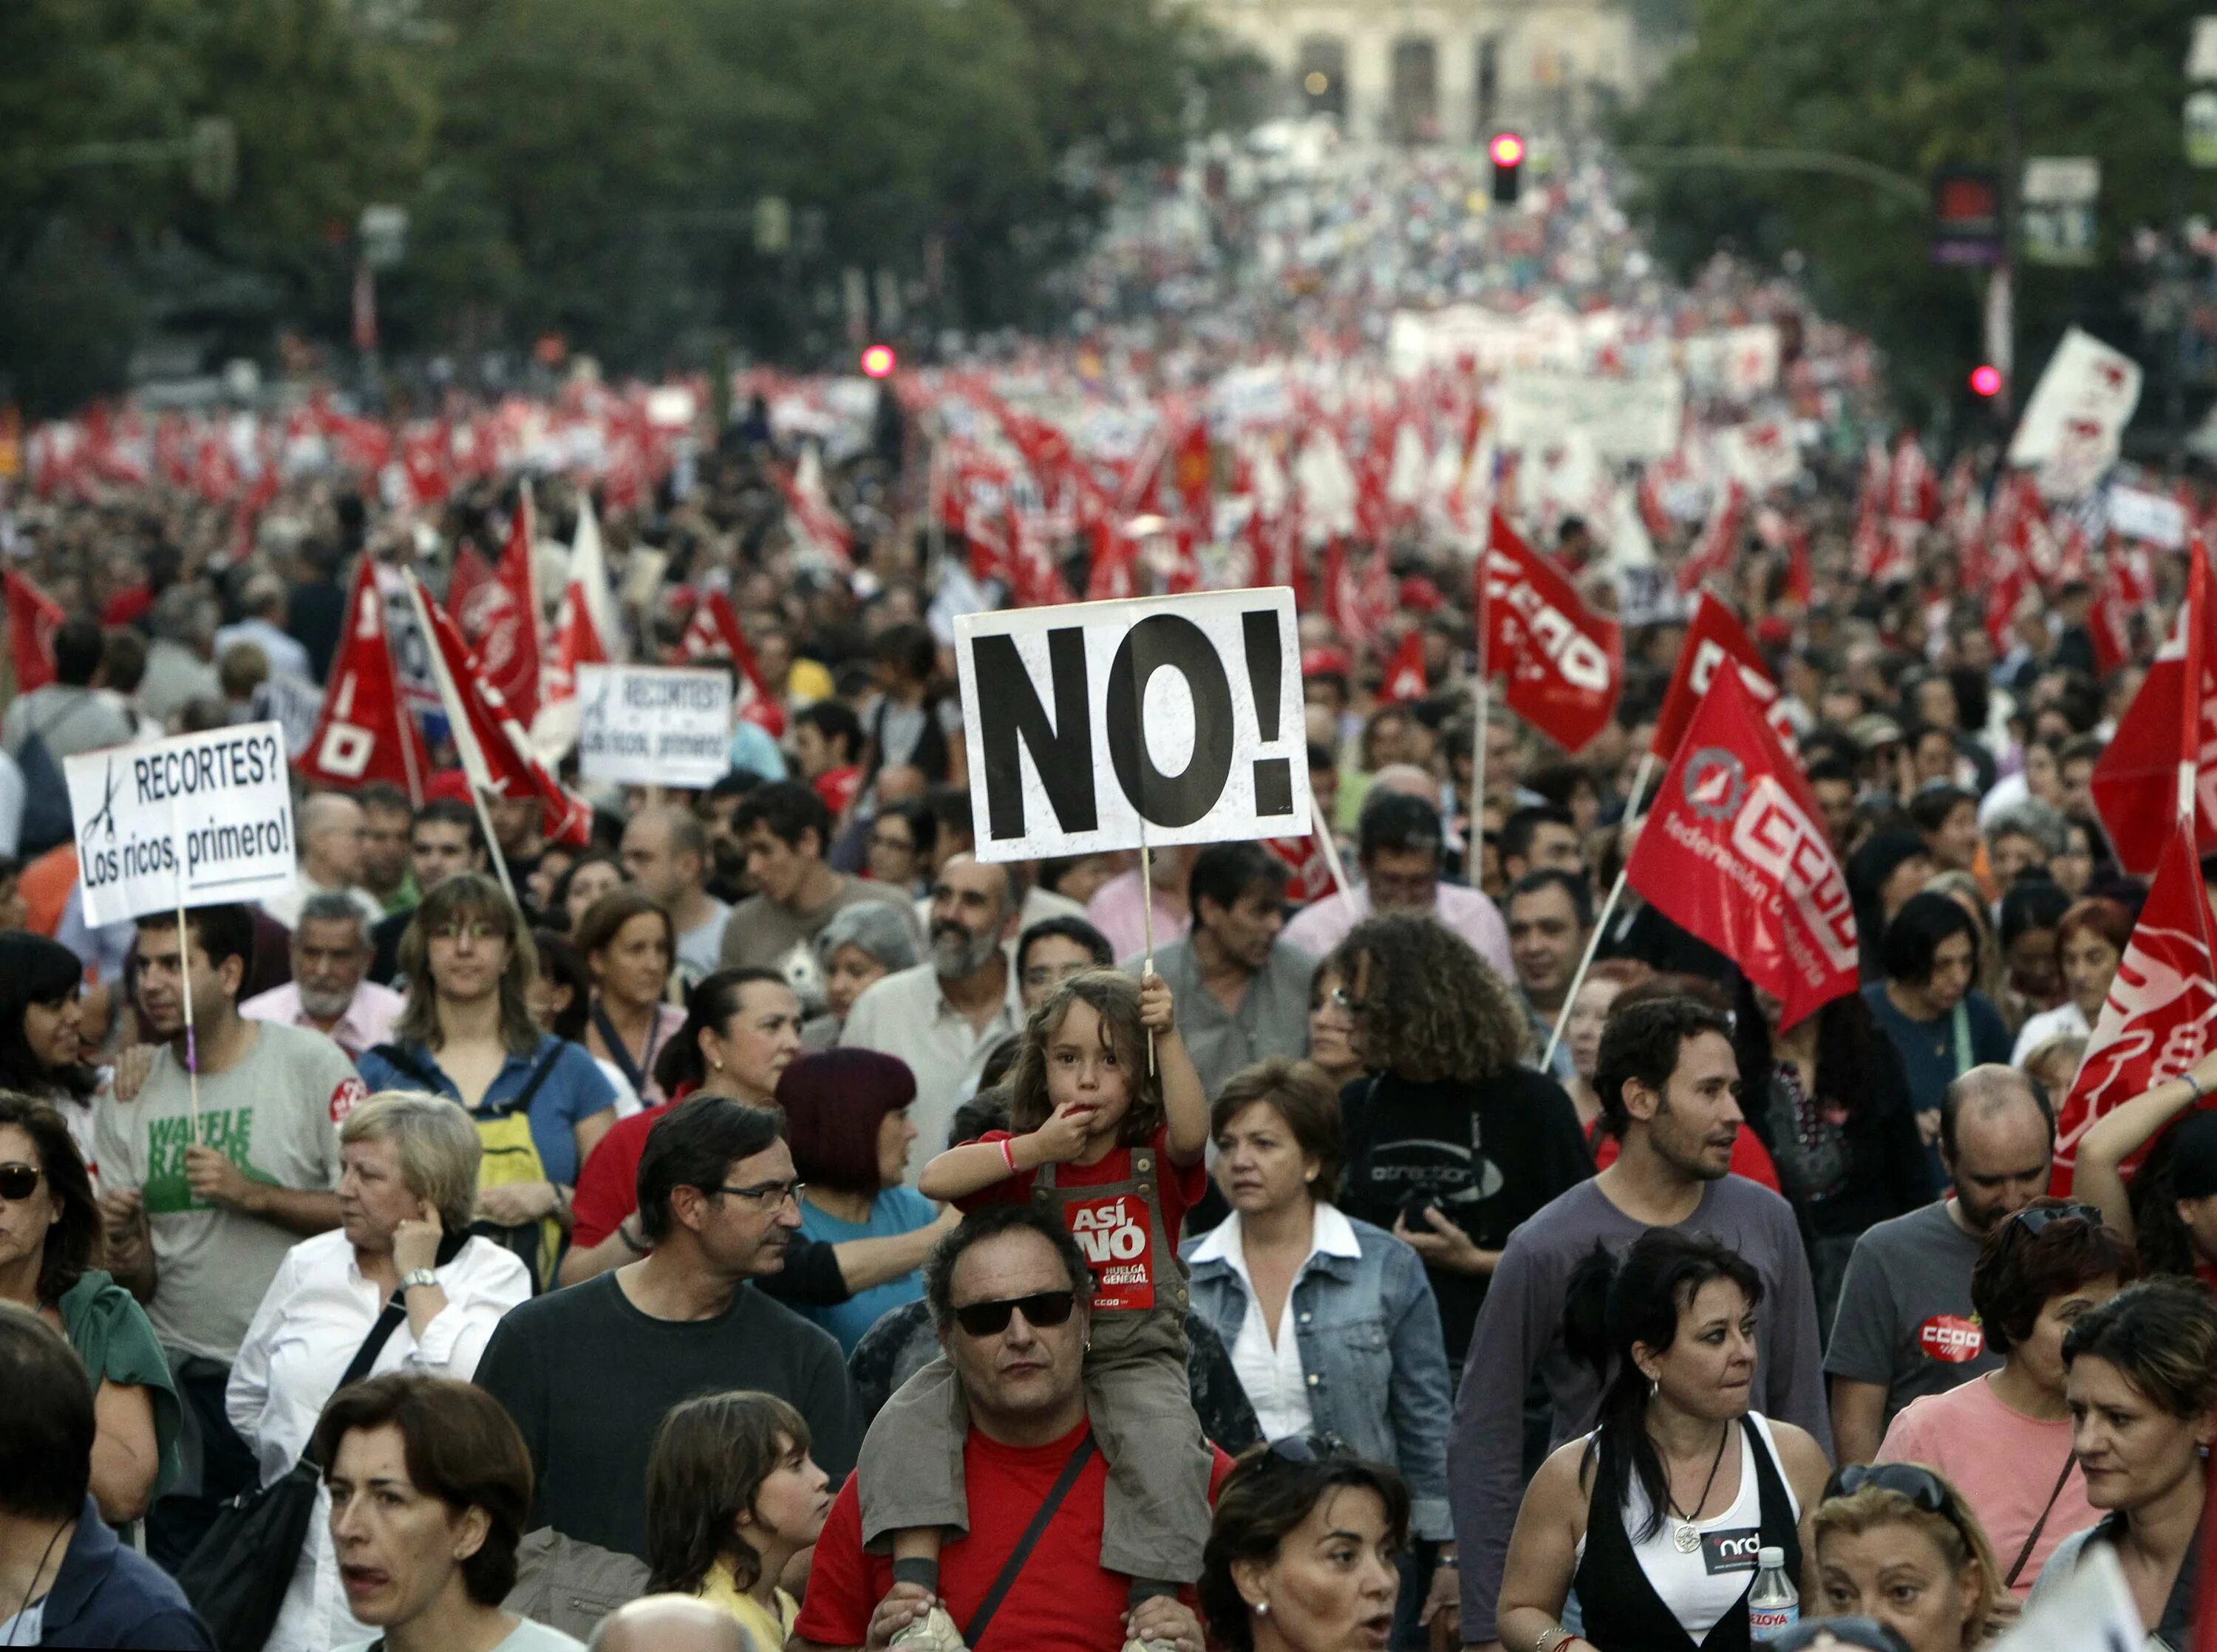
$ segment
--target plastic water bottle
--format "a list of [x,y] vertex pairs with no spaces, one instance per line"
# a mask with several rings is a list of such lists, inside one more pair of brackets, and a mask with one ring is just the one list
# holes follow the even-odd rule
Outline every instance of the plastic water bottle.
[[1799,1591],[1786,1572],[1784,1550],[1780,1547],[1764,1546],[1758,1552],[1758,1572],[1747,1596],[1751,1638],[1757,1643],[1770,1640],[1796,1624],[1799,1619]]

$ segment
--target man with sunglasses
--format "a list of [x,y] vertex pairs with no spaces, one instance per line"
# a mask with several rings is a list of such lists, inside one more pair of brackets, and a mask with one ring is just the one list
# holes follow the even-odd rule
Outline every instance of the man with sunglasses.
[[[1128,1580],[1100,1566],[1107,1466],[1090,1439],[1083,1376],[1091,1280],[1086,1261],[1066,1230],[1051,1216],[1028,1205],[991,1206],[970,1217],[938,1247],[926,1269],[926,1298],[971,1416],[963,1458],[971,1524],[942,1547],[936,1590],[895,1578],[893,1562],[861,1548],[859,1489],[851,1479],[836,1499],[819,1538],[794,1644],[801,1652],[886,1652],[896,1636],[934,1614],[977,1652],[1119,1652],[1128,1639],[1183,1652],[1203,1652],[1202,1630],[1189,1600],[1155,1596],[1127,1612]],[[1217,1452],[1211,1494],[1231,1464]]]
[[474,1378],[502,1402],[521,1430],[533,1460],[536,1483],[531,1527],[546,1526],[581,1543],[645,1557],[645,1468],[657,1430],[671,1407],[702,1391],[739,1389],[770,1393],[794,1405],[809,1424],[814,1458],[836,1481],[853,1465],[857,1443],[851,1397],[839,1345],[827,1334],[751,1285],[778,1270],[800,1223],[796,1175],[779,1113],[708,1095],[673,1106],[650,1131],[639,1166],[639,1223],[652,1248],[645,1258],[515,1309],[494,1332]]
[[1999,1367],[2002,1359],[1987,1348],[1972,1300],[1971,1275],[1989,1234],[2048,1189],[2053,1141],[2053,1113],[2027,1077],[2013,1068],[1987,1063],[1970,1069],[1948,1086],[1942,1102],[1940,1150],[1953,1189],[1936,1203],[1871,1227],[1857,1240],[1847,1269],[1825,1357],[1838,1461],[1867,1463],[1876,1454],[1889,1422],[1914,1399],[1946,1391]]

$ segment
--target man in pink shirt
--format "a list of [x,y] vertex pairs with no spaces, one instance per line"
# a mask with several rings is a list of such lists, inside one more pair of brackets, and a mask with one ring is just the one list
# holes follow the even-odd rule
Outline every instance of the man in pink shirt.
[[1428,801],[1402,792],[1374,792],[1363,806],[1358,824],[1358,861],[1364,880],[1346,899],[1334,893],[1312,903],[1288,923],[1281,937],[1287,944],[1319,958],[1328,955],[1356,924],[1376,910],[1428,912],[1461,935],[1506,982],[1515,981],[1507,928],[1495,903],[1476,889],[1442,883],[1442,838],[1440,812]]
[[[1139,956],[1146,948],[1147,934],[1139,871],[1136,866],[1104,882],[1087,903],[1085,917],[1109,940],[1114,958]],[[1187,887],[1197,845],[1155,847],[1151,853],[1152,871],[1152,941],[1158,949],[1187,936],[1191,919]]]
[[348,891],[324,891],[312,895],[303,903],[291,945],[292,981],[242,1002],[238,1008],[242,1017],[311,1028],[330,1037],[353,1059],[376,1044],[388,1042],[405,1002],[399,993],[366,979],[372,951],[364,914]]

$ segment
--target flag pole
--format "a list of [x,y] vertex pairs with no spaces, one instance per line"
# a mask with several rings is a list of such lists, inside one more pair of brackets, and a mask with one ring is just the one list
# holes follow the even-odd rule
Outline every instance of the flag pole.
[[2185,680],[2186,702],[2183,717],[2177,802],[2179,817],[2191,824],[2197,816],[2198,773],[2202,744],[2202,718],[2208,589],[2208,556],[2201,534],[2189,537],[2188,553],[2189,559],[2184,617],[2186,632]]
[[192,1143],[201,1144],[198,1090],[197,1055],[190,960],[191,938],[187,922],[183,865],[183,837],[179,798],[172,792],[172,842],[180,858],[174,870],[185,1039],[185,1063],[188,1073]]
[[1491,543],[1490,515],[1487,546],[1479,552],[1476,578],[1475,622],[1476,668],[1473,689],[1474,717],[1472,792],[1465,876],[1470,888],[1480,888],[1483,859],[1483,820],[1486,759],[1486,737],[1490,700],[1486,655],[1487,604],[1485,562]]
[[[1143,981],[1155,973],[1152,914],[1152,895],[1151,849],[1146,838],[1146,818],[1143,813],[1139,817],[1141,890],[1144,944]],[[1153,1030],[1150,1027],[1147,1032],[1149,1071],[1151,1077],[1156,1071],[1155,1042]]]
[[422,584],[412,571],[404,570],[406,587],[423,635],[427,642],[434,681],[454,739],[488,853],[502,886],[512,905],[522,911],[507,863],[498,843],[484,795],[486,786],[479,782],[479,775],[488,774],[481,753],[472,764],[466,754],[474,749],[475,736],[455,683],[452,682],[435,627],[432,624]]
[[[1556,1017],[1541,1064],[1541,1072],[1548,1071],[1566,1028],[1568,1014],[1595,959],[1601,941],[1627,886],[1630,854],[1624,854],[1620,871],[1596,918],[1583,956]],[[1637,815],[1656,759],[1652,746],[1641,760],[1627,806],[1627,824],[1635,824],[1645,817]]]

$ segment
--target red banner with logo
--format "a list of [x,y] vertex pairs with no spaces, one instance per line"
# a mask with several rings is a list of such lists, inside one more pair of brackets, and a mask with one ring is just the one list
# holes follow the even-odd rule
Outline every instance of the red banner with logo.
[[1752,983],[1782,1001],[1782,1025],[1790,1026],[1834,997],[1856,990],[1859,959],[1856,919],[1843,874],[1822,827],[1820,812],[1797,766],[1767,724],[1735,673],[1720,673],[1697,709],[1641,831],[1627,872],[1629,884],[1666,916],[1732,959]]
[[28,693],[57,680],[52,640],[65,615],[60,606],[28,579],[9,570],[3,574],[9,648],[17,693]]
[[[2177,633],[2160,651],[2095,767],[2090,784],[2092,796],[2121,866],[2134,875],[2147,875],[2164,851],[2177,814],[2182,761],[2186,761],[2189,624],[2184,615]],[[2202,691],[2192,697],[2198,721],[2190,746],[2194,763],[2197,842],[2202,854],[2217,852],[2217,683],[2211,677],[2217,663],[2217,606],[2208,601],[2208,557],[2198,536],[2191,542],[2187,615],[2200,615]]]
[[1603,730],[1615,708],[1623,677],[1621,631],[1617,622],[1589,611],[1567,578],[1534,551],[1496,511],[1492,516],[1487,551],[1480,566],[1479,610],[1482,617],[1485,669],[1506,679],[1504,700],[1512,711],[1570,751],[1580,750]]
[[1724,603],[1704,593],[1698,598],[1658,718],[1652,750],[1666,761],[1675,754],[1696,710],[1716,681],[1719,667],[1729,663],[1736,666],[1738,681],[1773,735],[1789,753],[1796,747],[1795,730],[1785,712],[1777,686],[1744,628]]
[[376,780],[399,786],[419,807],[429,777],[429,761],[413,718],[404,706],[387,638],[385,597],[378,587],[374,558],[361,557],[346,609],[344,627],[313,735],[295,766],[307,785],[349,789]]

